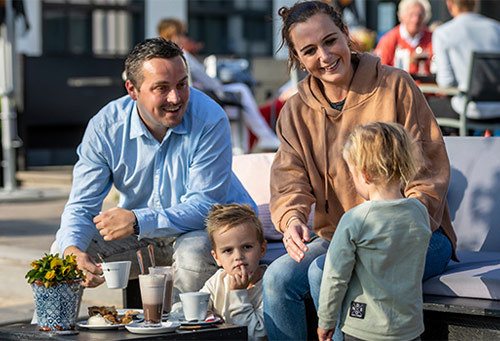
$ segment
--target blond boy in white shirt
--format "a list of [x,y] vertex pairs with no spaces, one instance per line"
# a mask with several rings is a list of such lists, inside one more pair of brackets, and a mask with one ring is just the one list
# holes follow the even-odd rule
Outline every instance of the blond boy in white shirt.
[[267,244],[263,234],[262,225],[257,215],[249,205],[230,204],[226,205],[214,205],[206,218],[207,232],[212,244],[212,254],[218,265],[222,267],[208,280],[200,291],[210,293],[209,310],[223,317],[226,323],[247,326],[249,340],[267,340],[263,315],[263,295],[262,278],[267,267],[259,264],[259,260],[265,255]]

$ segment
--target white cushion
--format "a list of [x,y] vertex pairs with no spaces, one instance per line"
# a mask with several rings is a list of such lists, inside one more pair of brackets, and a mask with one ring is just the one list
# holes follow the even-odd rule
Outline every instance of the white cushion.
[[270,169],[274,157],[274,153],[252,153],[252,154],[233,155],[233,160],[232,169],[240,181],[257,205],[269,204],[270,198]]

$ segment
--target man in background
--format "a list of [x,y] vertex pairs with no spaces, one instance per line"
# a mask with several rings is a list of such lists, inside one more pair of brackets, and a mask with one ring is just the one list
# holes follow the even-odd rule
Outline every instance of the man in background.
[[428,0],[403,0],[399,3],[398,10],[398,17],[401,23],[385,34],[380,40],[374,52],[374,53],[380,57],[383,64],[397,67],[406,71],[411,74],[426,75],[430,73],[430,66],[432,55],[432,43],[431,38],[432,34],[425,25],[431,17],[431,7]]
[[[453,19],[436,28],[433,34],[432,42],[436,66],[436,80],[438,85],[445,87],[454,86],[463,91],[467,91],[472,55],[472,51],[500,51],[500,23],[494,20],[474,12],[477,5],[477,0],[447,0],[446,4]],[[440,103],[439,109],[431,100],[430,104],[436,116],[458,118],[457,113],[463,112],[464,106],[464,100],[462,96],[456,96],[451,99],[451,107],[448,98],[443,99],[444,104]],[[499,116],[500,106],[492,107],[487,107],[470,103],[466,115],[472,117],[490,118],[494,115]]]

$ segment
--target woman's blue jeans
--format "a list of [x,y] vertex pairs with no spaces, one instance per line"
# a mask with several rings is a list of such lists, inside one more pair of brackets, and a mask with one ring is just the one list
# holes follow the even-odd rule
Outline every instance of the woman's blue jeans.
[[287,254],[284,255],[272,262],[266,271],[263,278],[264,294],[264,321],[269,340],[306,340],[307,336],[307,329],[305,307],[304,299],[309,298],[308,268],[313,261],[321,255],[325,254],[329,246],[329,242],[321,238],[318,238],[307,244],[309,249],[305,254],[303,260],[299,263],[294,260]]
[[[297,263],[286,254],[273,262],[264,275],[264,319],[269,340],[306,340],[307,334],[304,299],[312,296],[315,306],[317,307],[325,257],[330,242],[318,238],[308,244],[309,250],[301,263]],[[426,262],[423,280],[427,279],[444,271],[451,257],[452,251],[451,243],[439,228],[432,234],[426,258]]]

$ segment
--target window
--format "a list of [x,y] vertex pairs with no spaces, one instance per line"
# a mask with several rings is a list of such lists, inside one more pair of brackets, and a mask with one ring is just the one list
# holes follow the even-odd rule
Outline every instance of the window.
[[272,55],[272,1],[266,0],[188,0],[188,35],[193,39],[205,44],[203,49],[200,53],[204,54],[237,55],[241,57],[262,56]]
[[43,29],[43,55],[84,55],[107,56],[122,56],[127,54],[134,45],[142,40],[144,36],[144,2],[140,0],[42,0]]

